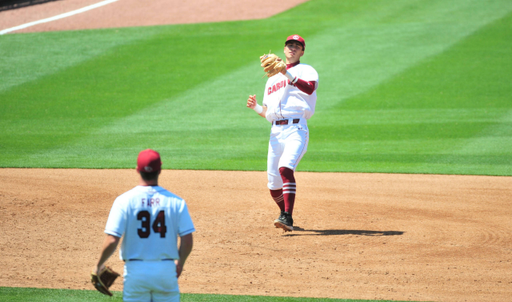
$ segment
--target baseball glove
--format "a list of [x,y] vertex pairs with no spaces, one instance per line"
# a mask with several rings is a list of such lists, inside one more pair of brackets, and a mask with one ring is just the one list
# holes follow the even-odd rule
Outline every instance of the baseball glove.
[[266,72],[267,77],[271,77],[286,70],[286,64],[277,55],[270,53],[271,54],[261,56],[260,59],[261,63],[261,67],[263,67],[265,74]]
[[113,295],[109,290],[109,289],[116,279],[116,278],[120,276],[117,272],[113,271],[110,267],[104,266],[99,273],[99,275],[98,276],[95,272],[91,273],[91,281],[94,286],[97,290],[103,294],[110,296],[114,296]]

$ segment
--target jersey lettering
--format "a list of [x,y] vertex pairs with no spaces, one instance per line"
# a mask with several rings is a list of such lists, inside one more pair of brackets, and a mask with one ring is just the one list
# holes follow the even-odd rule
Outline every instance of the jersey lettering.
[[162,209],[158,214],[151,226],[151,215],[149,211],[144,210],[137,213],[137,220],[141,220],[141,228],[138,229],[137,232],[140,238],[148,238],[151,233],[151,228],[154,233],[159,233],[161,238],[165,238],[166,232],[167,232],[167,228],[165,224],[165,213]]
[[144,211],[139,212],[137,215],[137,220],[141,220],[141,228],[138,229],[138,234],[140,238],[148,238],[150,234],[150,214],[149,212],[144,210]]
[[273,85],[271,86],[273,87],[268,87],[267,95],[269,95],[280,90],[281,89],[286,87],[288,83],[288,80],[283,80]]
[[158,213],[157,217],[154,222],[152,226],[154,232],[156,233],[160,233],[160,238],[165,238],[165,233],[166,235],[167,229],[165,223],[165,213],[163,210]]
[[158,198],[149,198],[151,199],[142,198],[141,201],[141,203],[143,207],[148,206],[146,207],[159,206],[160,204],[160,199]]

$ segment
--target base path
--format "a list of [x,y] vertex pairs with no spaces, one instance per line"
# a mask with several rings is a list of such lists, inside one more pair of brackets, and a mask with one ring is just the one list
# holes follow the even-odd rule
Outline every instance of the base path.
[[[92,29],[135,26],[196,23],[244,20],[266,18],[289,9],[308,0],[282,0],[278,1],[270,0],[192,0],[183,1],[179,0],[153,0],[149,1],[131,0],[119,0],[106,5],[80,14],[16,31],[16,33],[67,30]],[[32,22],[49,18],[83,8],[103,1],[101,0],[61,0],[12,10],[0,11],[0,31]]]
[[[163,170],[160,184],[187,200],[196,228],[194,248],[179,284],[184,293],[198,293],[429,301],[509,301],[512,294],[512,208],[510,204],[512,193],[512,177],[321,173],[297,172],[299,189],[294,214],[296,230],[290,233],[274,228],[273,221],[280,213],[266,190],[266,174],[262,172],[184,171]],[[87,289],[93,290],[87,275],[98,258],[104,236],[103,231],[113,199],[136,185],[138,176],[134,170],[0,169],[0,243],[1,259],[0,286],[21,287]],[[121,272],[123,264],[116,253],[107,263]],[[114,284],[113,290],[122,290],[122,278]]]

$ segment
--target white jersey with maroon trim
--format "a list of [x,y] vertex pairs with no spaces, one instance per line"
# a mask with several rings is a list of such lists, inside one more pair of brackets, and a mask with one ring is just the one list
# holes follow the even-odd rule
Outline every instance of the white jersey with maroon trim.
[[[280,73],[268,79],[265,89],[263,101],[263,105],[267,107],[266,118],[269,122],[282,119],[299,118],[309,119],[314,114],[317,96],[315,86],[315,91],[310,95],[300,90],[292,84],[290,84],[286,76]],[[315,69],[309,65],[301,63],[292,67],[287,70],[292,76],[308,82],[315,82],[318,87],[319,76]]]
[[130,259],[156,261],[156,260],[179,259],[177,236],[184,236],[195,231],[187,206],[184,200],[174,194],[159,186],[138,186],[119,196],[114,202],[106,224],[105,233],[118,237],[124,236],[120,251],[120,258],[126,261]]

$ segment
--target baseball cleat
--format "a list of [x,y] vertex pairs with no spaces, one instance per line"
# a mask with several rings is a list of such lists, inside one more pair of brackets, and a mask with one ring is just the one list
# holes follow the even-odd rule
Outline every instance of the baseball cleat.
[[276,228],[280,228],[284,230],[285,232],[292,231],[293,231],[293,220],[291,215],[287,212],[281,212],[279,218],[274,221],[274,224]]

